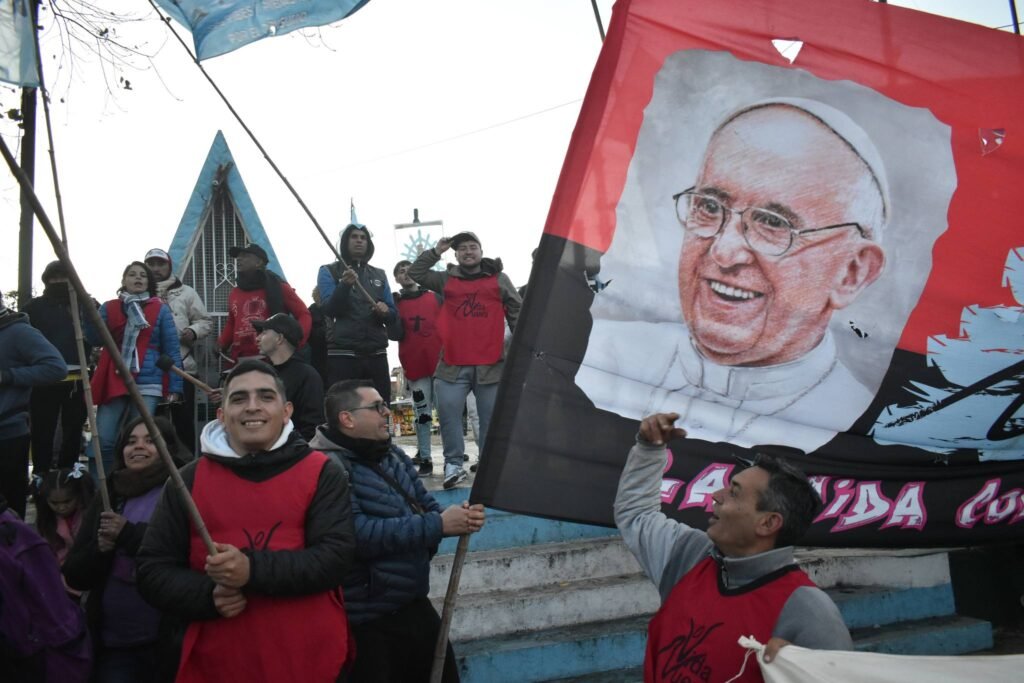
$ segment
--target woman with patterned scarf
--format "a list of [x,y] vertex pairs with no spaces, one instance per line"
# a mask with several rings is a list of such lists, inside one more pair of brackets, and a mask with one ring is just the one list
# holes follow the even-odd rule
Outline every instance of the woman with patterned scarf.
[[[178,368],[182,367],[177,332],[170,309],[156,296],[156,281],[150,269],[143,262],[133,261],[123,272],[119,297],[103,304],[100,312],[136,382],[150,412],[154,413],[161,398],[173,403],[181,399],[182,381],[178,375],[161,371],[156,362],[162,354],[170,356]],[[114,442],[123,420],[136,416],[137,412],[108,352],[104,348],[92,378],[91,385],[94,403],[97,407],[97,426],[105,471],[110,473],[114,462]],[[93,344],[98,345],[102,342],[97,331],[87,325],[87,335]],[[90,448],[90,470],[96,477],[95,457]]]

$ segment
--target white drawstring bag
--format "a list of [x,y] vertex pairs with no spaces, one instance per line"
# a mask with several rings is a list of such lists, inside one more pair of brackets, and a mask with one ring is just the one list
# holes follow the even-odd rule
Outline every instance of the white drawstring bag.
[[740,637],[739,644],[748,650],[738,677],[746,667],[751,654],[755,655],[766,683],[818,683],[824,681],[835,683],[911,683],[1018,682],[1024,680],[1024,655],[986,656],[921,656],[882,654],[869,652],[814,650],[791,645],[781,648],[771,664],[763,661],[764,645],[752,637]]

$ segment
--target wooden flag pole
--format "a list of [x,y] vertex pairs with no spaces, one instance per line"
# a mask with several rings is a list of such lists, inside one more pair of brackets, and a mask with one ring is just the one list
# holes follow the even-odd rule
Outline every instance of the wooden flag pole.
[[[137,386],[109,330],[96,309],[86,305],[85,310],[93,325],[101,335],[104,348],[110,356],[138,412],[143,419],[161,457],[168,467],[172,486],[181,498],[192,522],[210,554],[216,554],[216,549],[201,516],[170,455],[167,445],[155,423]],[[20,185],[23,195],[28,198],[39,222],[59,259],[66,269],[70,282],[80,298],[85,299],[90,298],[65,248],[34,192],[33,186],[17,163],[4,140],[0,137],[0,152]],[[101,453],[95,453],[96,457],[101,457]]]
[[468,550],[470,534],[460,535],[454,557],[447,590],[443,605],[440,627],[435,647],[430,683],[440,683],[442,679],[448,643],[448,636],[455,606],[462,570]]

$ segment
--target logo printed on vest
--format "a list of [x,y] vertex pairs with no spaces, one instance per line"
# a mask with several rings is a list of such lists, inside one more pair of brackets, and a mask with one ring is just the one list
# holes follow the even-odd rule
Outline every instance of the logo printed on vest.
[[485,305],[477,302],[477,291],[466,295],[464,301],[457,307],[457,313],[463,317],[488,318],[487,310]]
[[278,522],[271,527],[269,531],[258,531],[254,537],[248,530],[243,528],[243,532],[248,540],[248,549],[255,551],[260,551],[267,550],[273,535],[282,522]]
[[720,622],[707,626],[697,626],[690,617],[690,631],[678,636],[658,652],[658,658],[662,663],[659,680],[681,683],[699,680],[709,681],[712,673],[709,666],[705,664],[707,657],[706,653],[696,651],[711,634],[724,623]]
[[408,318],[408,320],[412,323],[413,327],[412,332],[420,335],[421,336],[430,336],[423,330],[421,334],[421,323],[427,319],[419,315],[416,315]]

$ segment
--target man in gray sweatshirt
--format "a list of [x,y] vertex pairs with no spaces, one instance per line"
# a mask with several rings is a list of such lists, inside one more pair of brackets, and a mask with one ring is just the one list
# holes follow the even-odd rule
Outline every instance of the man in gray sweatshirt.
[[[727,680],[741,671],[745,653],[737,638],[752,635],[762,643],[770,643],[769,654],[787,642],[813,649],[851,650],[851,637],[834,602],[794,563],[792,544],[801,538],[819,510],[822,502],[803,474],[788,464],[769,455],[760,455],[752,466],[732,476],[727,486],[712,494],[713,507],[707,533],[667,518],[661,511],[660,486],[667,459],[666,442],[686,434],[673,425],[679,414],[669,413],[645,417],[621,476],[615,502],[615,520],[626,543],[660,591],[662,605],[649,624],[644,681],[677,681],[682,674],[692,674],[696,680]],[[747,669],[748,680],[762,680],[759,673]]]

